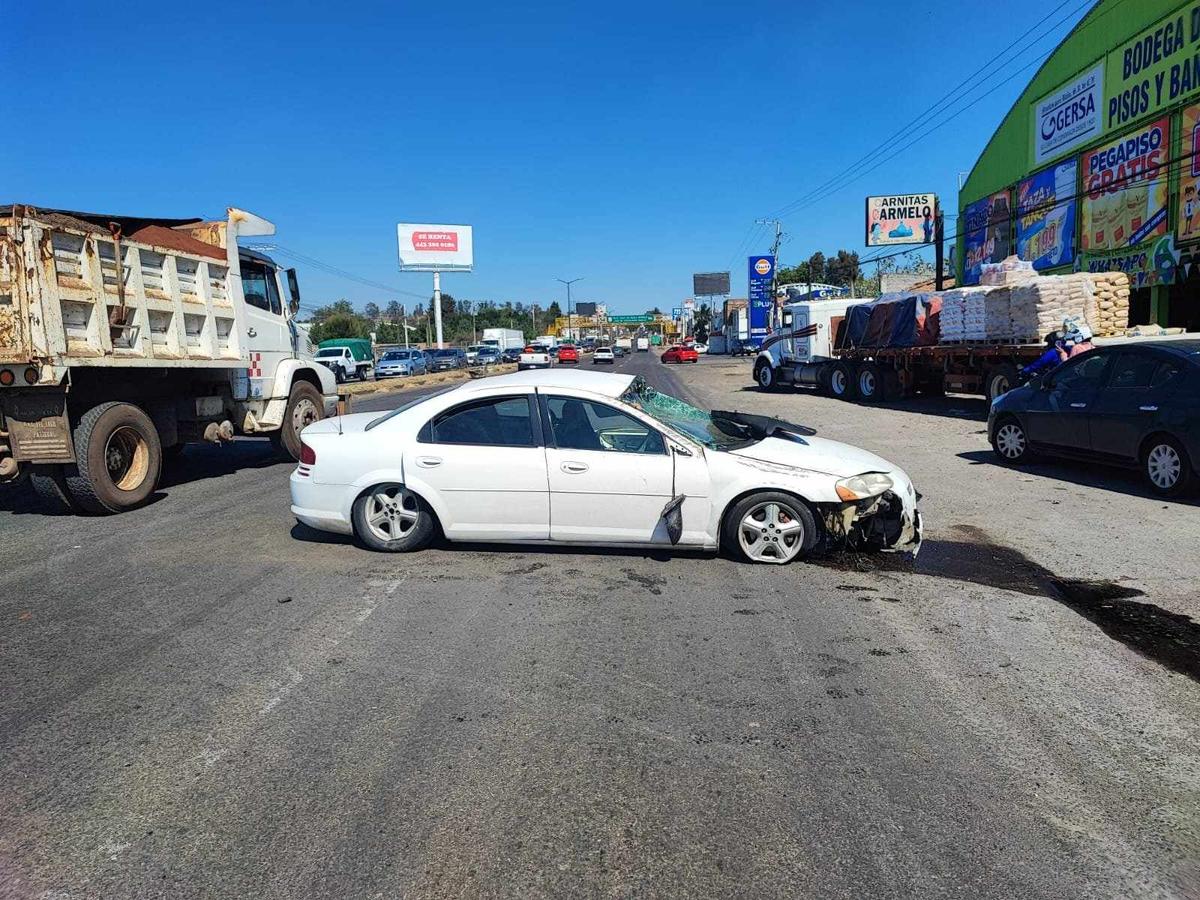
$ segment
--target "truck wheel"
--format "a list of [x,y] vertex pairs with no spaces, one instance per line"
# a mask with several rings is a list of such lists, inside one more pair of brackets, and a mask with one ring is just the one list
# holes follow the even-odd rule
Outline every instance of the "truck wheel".
[[31,467],[29,474],[30,485],[38,498],[57,511],[64,509],[70,512],[82,512],[80,508],[75,502],[67,487],[62,465],[40,465]]
[[65,482],[70,495],[83,511],[98,514],[122,512],[142,505],[156,488],[161,473],[162,453],[160,439],[152,421],[141,409],[129,403],[107,402],[94,407],[83,415],[73,432],[77,462],[65,469]]
[[767,360],[759,360],[755,367],[755,380],[761,390],[769,392],[773,391],[778,387],[777,378],[777,374],[773,366]]
[[863,402],[870,403],[877,402],[881,399],[882,389],[882,375],[878,366],[873,363],[866,363],[858,369],[856,382],[859,396]]
[[304,427],[323,418],[324,402],[322,395],[309,381],[298,381],[292,386],[280,431],[271,435],[273,443],[280,447],[294,460],[299,460],[301,451],[300,434]]
[[831,396],[844,400],[854,400],[856,393],[856,372],[853,366],[844,362],[838,362],[831,367],[829,377],[829,392]]
[[987,400],[992,401],[1006,393],[1018,384],[1018,371],[1014,365],[1005,364],[989,371],[985,382]]

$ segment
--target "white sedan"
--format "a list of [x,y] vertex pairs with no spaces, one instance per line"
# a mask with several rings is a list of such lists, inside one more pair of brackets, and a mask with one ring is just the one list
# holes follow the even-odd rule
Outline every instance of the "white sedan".
[[648,386],[640,376],[554,369],[485,378],[409,403],[387,414],[356,414],[318,421],[303,430],[301,460],[291,479],[292,512],[299,521],[315,529],[357,536],[364,545],[377,550],[410,551],[426,547],[439,531],[450,541],[493,541],[562,545],[727,548],[754,562],[785,563],[805,556],[828,538],[864,548],[917,552],[922,535],[917,493],[905,472],[870,452],[814,436],[813,430],[766,417],[700,410]]

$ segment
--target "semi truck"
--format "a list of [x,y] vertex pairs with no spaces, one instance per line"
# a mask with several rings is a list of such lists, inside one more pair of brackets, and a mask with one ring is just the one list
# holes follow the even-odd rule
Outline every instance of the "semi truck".
[[1043,344],[968,343],[902,347],[870,348],[848,346],[843,326],[848,308],[870,300],[844,298],[791,303],[782,307],[782,324],[763,340],[754,363],[754,378],[760,389],[771,390],[785,386],[809,386],[836,398],[874,402],[920,393],[940,394],[948,391],[979,394],[993,400],[1016,385],[1020,368],[1038,358],[1046,348]]
[[0,207],[0,484],[29,478],[36,492],[76,511],[98,514],[121,512],[146,503],[158,486],[163,460],[193,441],[230,442],[237,435],[266,436],[294,458],[300,458],[300,431],[311,422],[336,413],[338,402],[334,374],[313,359],[307,337],[294,323],[301,296],[294,268],[283,270],[266,255],[238,243],[242,237],[273,235],[275,225],[251,213],[231,207],[223,220],[140,218],[11,205]]
[[525,346],[524,335],[520,329],[500,328],[485,328],[482,333],[481,343],[493,346],[502,352],[514,349],[521,349]]

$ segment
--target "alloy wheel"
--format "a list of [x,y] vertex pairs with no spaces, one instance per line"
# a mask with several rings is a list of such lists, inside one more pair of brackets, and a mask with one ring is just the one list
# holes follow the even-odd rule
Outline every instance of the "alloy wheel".
[[748,558],[755,562],[786,563],[798,554],[804,543],[804,527],[794,511],[785,504],[773,501],[758,504],[750,509],[739,524],[738,537],[741,548]]
[[366,525],[378,539],[385,541],[393,541],[406,535],[416,526],[421,515],[420,508],[416,496],[399,486],[391,486],[375,492],[368,500],[365,512]]

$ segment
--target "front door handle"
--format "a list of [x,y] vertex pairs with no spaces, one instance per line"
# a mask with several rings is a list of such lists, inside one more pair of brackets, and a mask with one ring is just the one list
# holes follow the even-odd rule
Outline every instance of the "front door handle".
[[426,468],[434,468],[440,465],[443,461],[441,457],[427,456],[421,456],[416,459],[417,465]]
[[1158,410],[1158,405],[1144,405],[1139,407],[1139,411],[1150,412],[1154,412]]
[[1070,405],[1071,408],[1080,409],[1086,408],[1087,403],[1083,402],[1078,402],[1072,403]]
[[573,461],[565,461],[560,465],[561,470],[566,473],[575,474],[586,472],[589,468],[585,463]]
[[252,338],[257,336],[256,328],[250,327],[248,329],[248,336]]

